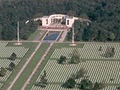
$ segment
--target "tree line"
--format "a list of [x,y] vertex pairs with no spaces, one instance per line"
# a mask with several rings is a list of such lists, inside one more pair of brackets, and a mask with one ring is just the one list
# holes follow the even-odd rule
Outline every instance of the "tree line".
[[[31,20],[31,22],[27,24],[25,24],[25,21],[29,19],[31,19],[45,15],[48,15],[56,13],[60,13],[79,17],[91,19],[92,23],[88,25],[85,24],[87,23],[76,23],[75,34],[75,40],[78,41],[82,41],[80,40],[87,41],[119,41],[120,39],[120,1],[118,0],[111,0],[107,1],[103,0],[1,0],[0,3],[0,38],[5,40],[9,40],[16,39],[16,30],[17,26],[15,22],[20,21],[20,38],[23,39],[28,39],[28,38],[32,32],[33,33],[36,29],[37,27],[37,23],[36,23]],[[70,33],[71,32],[67,33],[70,34]],[[67,39],[70,40],[70,38]]]

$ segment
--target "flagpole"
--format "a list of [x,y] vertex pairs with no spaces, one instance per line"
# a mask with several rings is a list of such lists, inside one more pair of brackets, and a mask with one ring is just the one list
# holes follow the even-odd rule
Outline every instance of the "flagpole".
[[73,22],[72,31],[72,42],[74,45],[74,24]]
[[17,23],[17,41],[19,44],[19,20]]

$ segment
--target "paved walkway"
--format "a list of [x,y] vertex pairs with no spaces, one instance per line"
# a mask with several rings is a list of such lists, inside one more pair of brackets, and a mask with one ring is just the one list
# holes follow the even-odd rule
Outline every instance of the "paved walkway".
[[25,89],[27,85],[28,84],[29,84],[31,79],[39,67],[43,61],[44,59],[45,61],[45,58],[51,48],[53,44],[54,43],[51,43],[47,50],[46,49],[45,53],[40,60],[30,75],[23,86],[21,90],[25,90]]
[[[39,42],[39,43],[35,50],[31,55],[24,65],[23,66],[19,73],[17,75],[11,83],[7,90],[13,90],[11,89],[17,80],[24,70],[35,54],[41,45],[44,41],[20,41],[23,42]],[[42,57],[41,59],[34,69],[32,73],[31,73],[29,77],[26,81],[24,85],[21,89],[21,90],[25,90],[25,89],[27,85],[28,84],[35,73],[37,69],[38,69],[41,64],[43,60],[46,60],[44,59],[47,54],[52,46],[54,42],[55,41],[51,42],[50,46],[48,48],[45,53]],[[60,41],[56,43],[60,43],[59,42],[63,43],[63,42],[67,34],[67,30],[65,30],[61,36],[62,37],[58,40]],[[77,42],[80,43],[102,43],[100,42]],[[107,44],[108,43],[112,43],[114,42],[102,42],[103,43]],[[120,43],[116,42],[115,41],[114,43],[119,44],[120,44]],[[64,42],[65,43],[72,43],[70,42]],[[12,42],[17,42],[15,41],[9,41]],[[5,42],[6,42],[6,41],[5,40]]]
[[66,36],[68,31],[66,30],[64,30],[64,31],[60,37],[59,42],[63,42]]
[[[102,44],[100,43],[109,44],[120,44],[120,42],[101,42],[91,41],[87,42],[82,41],[78,42],[75,43],[99,43]],[[23,40],[19,42],[24,42],[22,43],[27,42],[32,42],[41,43],[39,42],[43,43],[47,41],[31,41],[27,40]],[[0,42],[13,42],[14,43],[18,41],[3,41],[1,40]],[[64,43],[72,43],[69,41],[65,41],[67,42],[61,42]],[[55,41],[55,44],[56,43],[60,43],[60,41]],[[50,41],[53,42],[54,42],[54,41]]]
[[24,70],[33,57],[41,45],[43,43],[40,42],[37,46],[35,50],[31,55],[23,66],[22,68],[14,79],[11,83],[7,90],[13,90],[11,89],[17,80]]
[[43,31],[43,30],[39,32],[41,33],[38,33],[36,37],[35,37],[33,41],[40,41],[41,38],[42,40],[43,35],[47,32],[45,30]]

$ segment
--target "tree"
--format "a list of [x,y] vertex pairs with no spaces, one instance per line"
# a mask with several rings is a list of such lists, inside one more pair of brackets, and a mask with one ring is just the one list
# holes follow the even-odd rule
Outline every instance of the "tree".
[[0,39],[2,39],[2,34],[1,36],[3,27],[0,23]]
[[83,36],[82,37],[83,41],[90,41],[90,37],[91,33],[90,35],[91,31],[88,27],[84,29]]
[[67,12],[67,15],[71,16],[75,16],[76,15],[76,11],[70,10]]
[[100,87],[98,82],[97,81],[94,85],[93,90],[100,90]]
[[20,38],[24,40],[27,40],[29,38],[30,34],[35,32],[36,31],[39,24],[41,24],[41,22],[36,22],[32,20],[28,20],[30,21],[26,24],[24,22],[20,22],[21,27],[20,28]]
[[105,88],[105,84],[102,82],[99,83],[99,88],[101,89]]
[[74,56],[75,55],[76,56],[80,56],[79,52],[77,48],[73,49],[72,53],[69,55]]
[[[109,39],[113,41],[120,41],[120,24],[119,26],[120,20],[120,13],[119,15],[120,7],[120,2],[119,2],[116,0],[111,0],[107,1],[103,0],[88,0],[90,1],[82,0],[45,0],[22,0],[1,0],[0,3],[0,24],[2,27],[0,31],[0,38],[4,39],[5,40],[11,40],[16,38],[16,35],[15,30],[16,32],[16,27],[15,23],[18,21],[20,21],[24,22],[24,21],[45,15],[50,15],[54,13],[62,13],[79,17],[91,19],[92,23],[85,31],[86,26],[81,32],[81,28],[77,29],[76,28],[75,36],[76,34],[76,39],[74,40],[82,40],[80,39],[87,41],[91,40],[98,41],[108,41]],[[33,32],[27,32],[30,34],[24,34],[25,33],[30,30],[29,29],[29,28],[27,29],[23,29],[25,30],[21,33],[25,36],[22,39],[29,37]],[[110,35],[110,38],[108,38],[108,32],[112,32],[114,35]],[[114,37],[115,35],[115,40],[114,38],[111,38],[111,36]],[[79,34],[77,33],[78,31],[79,33]],[[69,38],[68,40],[70,40]],[[21,29],[20,30],[21,32]]]
[[95,82],[94,87],[93,85],[93,90],[100,90],[104,88],[106,86],[102,83]]
[[3,67],[1,67],[0,76],[3,77],[6,75],[7,70]]
[[120,90],[120,86],[115,88],[118,90]]
[[43,76],[46,77],[48,76],[45,74],[47,74],[45,69],[44,72]]
[[111,57],[113,57],[115,54],[115,48],[113,47],[107,47],[107,48],[104,55],[106,58]]
[[83,13],[79,15],[81,16],[80,17],[85,19],[89,19],[90,18],[86,15],[88,14]]
[[37,20],[38,25],[42,26],[42,21],[41,20]]
[[115,37],[114,33],[110,32],[109,35],[109,39],[111,39],[112,41],[116,38]]
[[34,15],[33,18],[38,18],[43,16],[43,14],[42,13],[38,13]]
[[58,63],[61,64],[65,63],[66,61],[66,57],[62,55],[61,55],[59,59],[58,58]]
[[1,33],[2,33],[2,39],[5,40],[11,40],[15,38],[16,36],[16,31],[14,26],[10,25],[11,26],[5,26],[2,28],[6,30],[3,31],[3,29]]
[[39,83],[38,81],[35,85],[35,86],[46,87],[48,83],[47,84],[47,79],[46,72],[45,69],[43,73],[45,74],[41,75],[41,79]]
[[67,37],[66,35],[68,41],[70,41],[72,37],[72,29],[69,29],[71,30],[67,33]]
[[30,33],[34,33],[36,30],[38,26],[38,23],[32,20],[30,20],[28,24],[29,24],[29,29]]
[[15,60],[17,57],[17,55],[13,52],[10,57],[10,60]]
[[15,65],[12,61],[9,65],[9,69],[12,71],[13,69],[14,71]]
[[100,46],[99,51],[102,51],[102,46]]
[[62,86],[62,87],[67,88],[74,88],[76,84],[75,79],[73,78],[69,78]]
[[41,77],[40,86],[42,87],[46,87],[47,83],[47,80],[45,76],[43,76]]
[[82,90],[92,90],[93,86],[93,83],[88,79],[85,79],[81,80],[81,81],[79,85],[79,89]]
[[75,48],[70,55],[71,57],[70,62],[68,63],[73,64],[78,64],[80,61],[80,55],[77,49]]
[[83,39],[82,38],[84,33],[84,29],[86,28],[87,25],[85,24],[87,23],[81,22],[78,20],[74,22],[75,35],[75,41],[82,41]]
[[79,78],[83,77],[86,72],[84,69],[85,68],[81,68],[80,70],[75,73],[75,79],[79,79]]

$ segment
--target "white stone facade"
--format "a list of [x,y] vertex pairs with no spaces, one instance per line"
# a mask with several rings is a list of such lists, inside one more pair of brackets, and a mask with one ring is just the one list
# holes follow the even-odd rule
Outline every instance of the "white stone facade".
[[52,14],[54,15],[46,16],[42,16],[44,17],[33,19],[36,20],[40,20],[38,19],[42,20],[42,26],[45,27],[53,26],[57,26],[61,25],[62,22],[64,22],[64,26],[69,27],[67,28],[71,28],[74,22],[74,21],[78,19],[77,17],[70,16],[62,14]]

